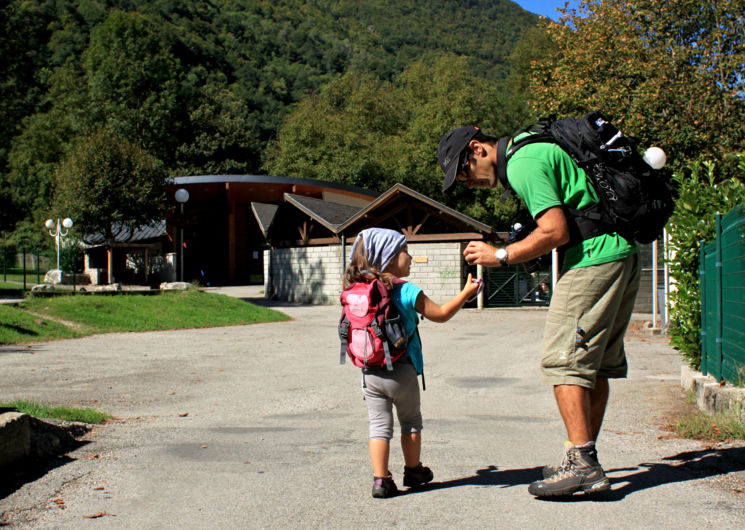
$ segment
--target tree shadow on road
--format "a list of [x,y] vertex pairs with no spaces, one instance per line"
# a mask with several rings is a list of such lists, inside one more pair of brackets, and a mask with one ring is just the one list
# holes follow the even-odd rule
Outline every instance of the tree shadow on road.
[[[611,482],[611,490],[600,494],[586,495],[578,494],[571,496],[543,498],[539,500],[558,502],[613,502],[621,500],[631,493],[667,484],[700,479],[745,470],[745,447],[733,447],[731,448],[712,448],[687,452],[664,458],[663,462],[643,463],[631,468],[618,468],[606,470]],[[464,486],[496,486],[509,487],[529,484],[534,481],[541,479],[542,467],[500,470],[495,466],[491,465],[476,471],[475,475],[441,482],[433,482],[425,486],[402,491],[402,494],[422,493],[439,489]]]

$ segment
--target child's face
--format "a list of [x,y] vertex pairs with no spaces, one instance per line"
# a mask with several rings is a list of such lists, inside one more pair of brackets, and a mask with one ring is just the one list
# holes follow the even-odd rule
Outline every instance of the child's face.
[[384,271],[401,278],[409,276],[412,259],[408,252],[408,246],[404,245],[402,249],[391,261]]

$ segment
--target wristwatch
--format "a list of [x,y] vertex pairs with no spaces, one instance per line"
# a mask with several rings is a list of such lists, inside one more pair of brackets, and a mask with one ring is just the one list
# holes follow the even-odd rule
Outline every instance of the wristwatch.
[[507,266],[508,264],[508,252],[506,248],[502,247],[503,248],[498,248],[495,253],[495,258],[499,261],[501,266]]

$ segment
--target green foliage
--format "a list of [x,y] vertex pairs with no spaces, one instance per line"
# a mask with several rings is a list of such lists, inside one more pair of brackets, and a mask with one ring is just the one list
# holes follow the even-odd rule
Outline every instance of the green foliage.
[[10,408],[14,408],[23,413],[36,418],[51,418],[93,424],[103,423],[107,419],[111,418],[110,415],[88,408],[83,409],[58,406],[51,406],[30,401],[21,401],[8,402],[0,404],[0,407]]
[[134,140],[163,160],[167,160],[174,147],[172,132],[181,128],[180,115],[181,105],[179,87],[183,71],[176,56],[170,50],[170,35],[154,20],[138,13],[126,13],[114,10],[104,22],[95,26],[91,32],[89,45],[84,55],[84,72],[90,95],[88,109],[93,114],[95,123],[102,124],[122,138]]
[[533,68],[531,85],[534,108],[541,112],[551,111],[563,116],[581,114],[593,109],[603,109],[613,115],[616,123],[642,140],[642,145],[659,145],[667,151],[669,163],[679,170],[696,158],[721,159],[728,154],[740,150],[745,142],[745,101],[743,97],[745,61],[745,0],[682,0],[671,2],[664,0],[637,0],[620,2],[595,0],[580,1],[577,12],[569,11],[561,24],[546,22],[547,30],[555,45],[555,51]]
[[737,205],[745,203],[745,162],[741,159],[739,167],[740,177],[719,181],[721,176],[716,165],[710,162],[695,162],[685,171],[677,171],[674,176],[679,193],[676,209],[667,227],[670,237],[670,273],[675,282],[675,287],[670,294],[670,330],[671,342],[683,355],[692,367],[699,369],[701,361],[701,308],[699,272],[699,257],[700,245],[715,240],[715,212],[726,213]]
[[[170,174],[257,173],[262,166],[267,143],[276,137],[280,125],[292,106],[347,72],[373,72],[374,78],[391,84],[408,65],[423,57],[439,57],[448,49],[466,59],[465,70],[495,86],[501,86],[507,74],[506,58],[521,32],[538,19],[507,0],[456,2],[452,0],[424,3],[411,0],[349,2],[345,0],[195,0],[187,2],[172,0],[8,0],[0,8],[0,118],[4,126],[0,134],[0,239],[17,245],[49,246],[40,225],[50,214],[49,207],[54,201],[54,182],[61,164],[85,139],[105,129],[128,143],[144,147]],[[381,162],[371,159],[368,165],[349,163],[351,181],[378,173]],[[288,176],[302,176],[311,170],[304,167]]]
[[38,5],[32,2],[12,2],[0,9],[0,70],[2,77],[0,84],[0,121],[3,125],[0,129],[0,173],[4,172],[7,154],[13,137],[21,133],[21,118],[34,112],[39,103],[42,92],[36,80],[37,70],[45,65],[47,58],[44,52],[44,18]]
[[483,221],[505,227],[514,219],[515,203],[503,205],[496,200],[494,192],[480,190],[476,193],[461,189],[448,196],[441,194],[442,174],[436,160],[436,146],[441,136],[454,127],[467,124],[476,124],[495,135],[509,133],[525,123],[526,117],[509,104],[493,84],[472,75],[465,57],[445,56],[433,61],[421,60],[412,64],[393,82],[382,80],[372,74],[348,73],[326,86],[320,93],[311,95],[298,104],[280,128],[277,141],[271,145],[265,165],[267,172],[346,183],[382,192],[399,182]]
[[103,234],[106,241],[112,241],[117,235],[128,232],[132,235],[136,227],[149,224],[162,216],[164,205],[162,186],[165,174],[161,164],[154,158],[137,146],[115,135],[101,131],[90,137],[82,139],[74,146],[60,166],[56,179],[55,211],[59,216],[70,215],[66,212],[75,212],[75,228],[81,239],[87,234]]

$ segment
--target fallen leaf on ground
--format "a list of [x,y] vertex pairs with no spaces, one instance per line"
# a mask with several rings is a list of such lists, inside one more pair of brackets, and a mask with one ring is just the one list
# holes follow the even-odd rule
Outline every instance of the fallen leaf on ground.
[[179,417],[187,417],[189,413],[181,413],[180,412]]
[[85,515],[82,517],[86,518],[90,518],[92,519],[94,518],[98,518],[106,516],[117,516],[114,514],[104,512],[100,512],[98,513],[89,515]]

